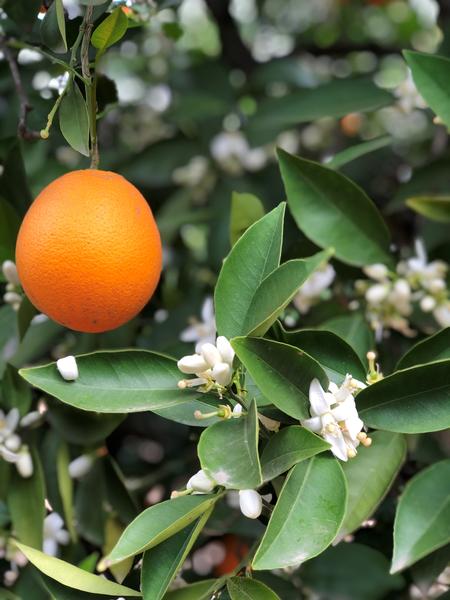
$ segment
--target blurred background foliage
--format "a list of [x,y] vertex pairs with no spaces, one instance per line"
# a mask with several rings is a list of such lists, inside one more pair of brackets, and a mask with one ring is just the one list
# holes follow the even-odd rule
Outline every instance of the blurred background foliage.
[[[434,124],[431,111],[424,109],[408,82],[408,72],[400,51],[407,48],[449,56],[450,0],[414,0],[130,0],[123,3],[131,26],[122,41],[107,52],[100,64],[99,95],[101,168],[119,172],[140,188],[156,215],[164,245],[164,273],[157,293],[140,317],[116,331],[99,335],[73,333],[48,320],[35,320],[21,341],[11,306],[0,308],[0,375],[10,363],[16,367],[103,348],[142,347],[178,356],[190,352],[193,345],[180,341],[180,334],[194,318],[199,319],[204,299],[211,295],[222,260],[230,249],[229,227],[232,191],[256,194],[268,210],[285,198],[274,153],[277,146],[312,160],[327,162],[341,151],[375,139],[380,147],[345,164],[341,170],[361,185],[382,210],[390,226],[397,255],[410,254],[414,238],[422,236],[432,257],[450,260],[448,228],[410,212],[404,201],[413,195],[449,193],[448,131]],[[198,431],[150,414],[108,418],[82,414],[47,397],[49,429],[32,434],[42,437],[42,462],[51,464],[60,439],[69,443],[74,458],[87,448],[106,446],[126,475],[128,489],[140,505],[151,505],[166,497],[198,468],[194,442]],[[88,168],[88,160],[69,147],[55,125],[46,141],[16,140],[19,100],[6,60],[0,60],[0,259],[14,259],[14,241],[19,222],[32,198],[48,183],[68,170]],[[371,523],[355,535],[363,546],[341,545],[306,565],[288,581],[275,575],[261,574],[283,599],[298,598],[303,584],[314,598],[408,598],[410,581],[387,574],[396,487],[378,511],[376,536],[371,534]],[[31,130],[41,131],[60,88],[65,69],[31,47],[52,44],[40,24],[51,2],[4,0],[0,21],[3,31],[16,40],[21,77],[31,108],[27,123]],[[87,540],[68,560],[75,561],[104,542],[109,505],[120,503],[110,491],[117,475],[108,458],[100,458],[92,472],[76,486],[75,512]],[[214,538],[236,532],[250,544],[259,527],[224,505],[207,525],[206,534]],[[411,453],[399,486],[418,468],[444,456],[444,448],[436,437],[426,435],[417,443],[411,435]],[[300,326],[315,326],[334,318],[336,332],[347,304],[340,300],[326,301],[301,318]],[[287,218],[285,257],[306,256],[316,249]],[[387,372],[410,342],[393,332],[388,352],[380,351]],[[76,1],[66,1],[68,44],[72,43],[81,22]],[[343,298],[346,284],[360,276],[359,270],[336,263]],[[3,402],[19,384],[12,375],[2,381]],[[33,589],[32,600],[40,600],[30,574],[21,580],[22,590]],[[118,513],[129,516],[135,509],[125,493]],[[51,504],[61,507],[60,493],[48,483]]]

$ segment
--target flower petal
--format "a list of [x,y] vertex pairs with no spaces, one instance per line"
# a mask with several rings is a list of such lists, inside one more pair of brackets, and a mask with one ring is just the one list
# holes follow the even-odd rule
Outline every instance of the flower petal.
[[315,378],[311,382],[309,390],[309,399],[311,407],[310,412],[312,416],[318,416],[330,411],[331,404],[329,395],[328,398],[319,381]]

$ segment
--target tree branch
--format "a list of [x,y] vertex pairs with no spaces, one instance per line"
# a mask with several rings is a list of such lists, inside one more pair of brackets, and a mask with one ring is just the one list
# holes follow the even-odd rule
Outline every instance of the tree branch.
[[18,127],[17,129],[19,137],[26,140],[33,140],[40,139],[40,134],[38,131],[30,130],[27,125],[27,115],[32,109],[27,94],[23,85],[16,57],[8,46],[4,36],[0,40],[0,47],[4,55],[9,67],[19,101],[20,105]]

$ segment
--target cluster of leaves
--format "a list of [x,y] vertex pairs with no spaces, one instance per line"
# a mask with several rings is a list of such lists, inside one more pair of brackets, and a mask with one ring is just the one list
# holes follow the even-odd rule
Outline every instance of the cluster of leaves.
[[[102,597],[187,598],[296,598],[310,588],[322,597],[379,598],[402,593],[413,580],[425,593],[449,560],[449,461],[433,433],[449,428],[449,328],[414,345],[394,336],[379,349],[386,377],[357,394],[358,410],[366,425],[373,429],[373,447],[360,449],[356,458],[343,465],[330,455],[327,443],[297,424],[309,415],[308,389],[312,379],[341,384],[347,372],[364,381],[367,373],[366,354],[375,344],[361,312],[348,312],[345,301],[320,306],[300,331],[286,331],[278,320],[301,284],[332,256],[343,282],[357,278],[358,268],[376,262],[392,265],[389,233],[381,214],[360,186],[347,177],[372,159],[371,168],[391,159],[390,138],[382,137],[345,148],[328,166],[278,151],[281,180],[272,163],[260,176],[216,174],[215,188],[199,204],[191,189],[173,189],[172,172],[198,153],[206,154],[210,139],[221,129],[222,118],[241,100],[227,82],[229,73],[220,68],[213,75],[206,59],[172,83],[176,101],[167,119],[177,132],[168,140],[157,140],[138,152],[118,143],[101,164],[118,169],[154,196],[164,242],[175,253],[152,309],[168,309],[169,317],[161,323],[145,317],[112,333],[96,336],[68,334],[52,321],[30,323],[35,309],[25,300],[16,318],[10,306],[0,308],[0,350],[1,400],[3,409],[17,407],[24,416],[43,395],[48,405],[47,425],[29,431],[27,441],[33,456],[34,476],[23,480],[8,463],[0,461],[0,528],[13,536],[30,563],[12,590],[1,591],[8,598],[98,599]],[[118,101],[104,77],[97,74],[106,50],[121,39],[132,22],[119,7],[109,11],[109,2],[94,4],[87,80],[80,47],[87,22],[65,20],[62,1],[54,0],[36,32],[37,1],[24,12],[5,2],[7,36],[13,49],[31,45],[69,75],[63,94],[56,98],[62,136],[80,154],[95,156],[97,110],[101,113],[101,89],[109,89],[108,104]],[[352,112],[370,113],[394,100],[368,80],[340,79],[313,89],[292,90],[286,97],[265,97],[261,86],[278,81],[267,66],[256,73],[245,92],[258,98],[257,109],[245,119],[245,133],[254,144],[272,143],[280,132],[325,117],[338,118]],[[173,357],[189,350],[177,339],[200,295],[214,287],[217,332],[233,341],[238,379],[222,394],[177,388],[180,373]],[[167,591],[189,554],[210,535],[219,538],[229,531],[243,535],[253,545],[249,555],[226,575]],[[3,167],[0,231],[0,259],[12,259],[19,220],[30,201],[19,143],[6,134],[0,148]],[[399,190],[389,208],[392,213],[407,200],[413,209],[443,224],[449,220],[445,157],[439,157]],[[406,57],[420,92],[442,122],[450,126],[448,59],[409,52]],[[227,473],[226,483],[213,494],[181,496],[138,511],[135,501],[144,495],[129,492],[131,475],[142,492],[160,481],[169,489],[183,485],[199,464],[208,474]],[[72,540],[60,560],[41,553],[46,499],[63,518]],[[226,490],[257,489],[272,495],[259,521],[249,525],[226,504]],[[38,187],[64,170],[54,157],[60,140],[55,130],[41,155],[24,148],[33,187]],[[128,453],[124,440],[131,436],[150,434],[165,442],[171,459],[153,470]],[[27,369],[28,365],[69,351],[77,355],[80,377],[73,384],[63,381],[54,363]],[[437,255],[447,258],[446,230],[427,221],[418,221]],[[195,419],[194,412],[212,413],[224,402],[234,405],[237,399],[246,408],[240,419]],[[70,459],[84,453],[96,455],[92,469],[77,483],[67,475]],[[32,126],[49,110],[38,96]],[[246,194],[234,194],[230,218],[228,198],[234,189],[258,194],[264,202]],[[377,511],[376,533],[360,527]],[[110,569],[107,579],[94,574],[101,555],[106,557],[99,566]],[[264,417],[282,423],[278,432],[266,430]],[[181,30],[165,26],[162,35],[177,38]],[[290,214],[279,203],[283,181]],[[51,157],[46,174],[37,177],[47,157]],[[197,226],[192,240],[185,225]],[[128,33],[135,40],[140,30],[133,27]],[[201,233],[208,225],[208,247]]]

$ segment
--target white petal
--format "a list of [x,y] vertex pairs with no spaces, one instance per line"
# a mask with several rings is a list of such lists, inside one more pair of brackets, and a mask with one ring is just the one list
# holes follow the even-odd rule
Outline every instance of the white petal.
[[312,417],[312,418],[304,420],[301,421],[301,425],[307,429],[315,433],[320,433],[322,429],[322,421],[320,417]]
[[67,356],[67,357],[59,359],[56,363],[57,368],[63,378],[67,381],[73,381],[77,379],[79,375],[78,368],[75,357],[73,356]]
[[208,493],[212,491],[217,485],[215,481],[206,474],[203,470],[199,470],[197,473],[190,478],[186,486],[187,489],[191,489],[198,492],[204,493]]
[[210,368],[214,367],[217,364],[223,362],[221,355],[219,351],[214,344],[210,343],[204,343],[201,348],[201,354],[203,358]]
[[6,462],[13,463],[17,463],[20,457],[21,456],[17,453],[10,451],[6,448],[4,446],[0,445],[0,455]]
[[55,535],[56,540],[59,544],[66,545],[70,542],[70,537],[69,532],[64,529],[62,529],[57,532],[56,533],[56,537]]
[[202,356],[198,354],[191,355],[185,356],[178,361],[177,365],[180,371],[186,374],[196,374],[201,373],[208,369],[208,365]]
[[5,421],[7,430],[11,432],[15,431],[19,423],[20,417],[20,413],[18,409],[16,408],[12,408],[6,417]]
[[344,438],[341,432],[336,435],[334,434],[324,433],[323,437],[331,446],[331,450],[334,455],[339,459],[343,461],[348,461],[347,450],[347,446],[345,442]]
[[330,399],[326,395],[319,381],[315,378],[311,382],[309,390],[309,399],[311,407],[311,415],[316,417],[330,411]]
[[2,271],[5,278],[8,282],[16,286],[20,286],[20,282],[16,266],[14,262],[10,260],[5,260],[2,264]]
[[364,273],[369,277],[377,281],[383,281],[387,277],[388,273],[388,269],[386,265],[379,263],[374,264],[363,267]]
[[357,415],[345,420],[345,426],[352,441],[356,441],[356,436],[360,433],[364,426],[363,421]]
[[69,463],[68,470],[69,474],[72,479],[77,479],[82,477],[87,474],[90,470],[94,462],[94,458],[90,455],[81,455]]
[[214,305],[213,298],[211,297],[207,297],[204,302],[201,310],[201,314],[202,320],[206,323],[210,323],[214,322],[214,326],[215,324],[214,309]]
[[354,415],[358,415],[355,402],[353,396],[349,394],[344,402],[339,403],[336,407],[331,410],[331,413],[336,420],[337,421],[343,421],[354,416]]
[[195,342],[199,340],[199,336],[198,327],[197,325],[192,325],[184,329],[180,334],[180,340],[184,342]]
[[58,530],[62,528],[64,524],[62,517],[56,512],[52,512],[44,518],[44,536],[49,537],[54,536]]
[[239,491],[239,502],[241,511],[247,518],[255,519],[259,517],[262,511],[262,499],[260,495],[256,490],[249,489]]
[[32,411],[23,417],[20,421],[20,426],[23,427],[28,427],[33,424],[39,421],[42,417],[41,413],[38,411]]
[[58,547],[57,543],[54,539],[50,538],[45,538],[43,544],[43,552],[48,555],[51,556],[56,556],[58,551]]
[[216,341],[217,348],[220,353],[223,362],[228,363],[231,367],[234,359],[235,353],[230,343],[227,338],[223,336],[219,336]]
[[371,304],[377,305],[383,301],[387,296],[389,292],[389,286],[384,284],[375,284],[370,287],[366,292],[365,297],[367,301]]
[[212,375],[216,382],[223,386],[227,386],[231,381],[233,372],[230,366],[226,363],[218,363],[212,370]]

